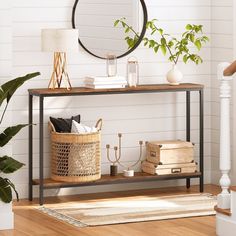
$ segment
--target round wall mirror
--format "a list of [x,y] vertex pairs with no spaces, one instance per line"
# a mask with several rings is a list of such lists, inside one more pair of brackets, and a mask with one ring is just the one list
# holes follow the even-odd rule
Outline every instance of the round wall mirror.
[[[125,56],[132,52],[141,42],[145,34],[147,19],[147,9],[144,0],[76,0],[73,7],[72,16],[72,27],[79,29],[79,43],[87,52],[98,58],[106,59],[108,55],[114,55],[118,58]],[[127,41],[127,37],[134,39],[135,35],[134,31],[140,36],[130,46]],[[133,27],[127,30],[127,25]],[[122,21],[125,22],[126,26]]]

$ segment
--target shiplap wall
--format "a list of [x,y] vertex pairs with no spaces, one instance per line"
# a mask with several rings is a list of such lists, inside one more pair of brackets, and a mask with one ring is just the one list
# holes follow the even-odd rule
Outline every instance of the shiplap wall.
[[[211,99],[212,107],[211,105],[212,110],[211,115],[212,115],[211,124],[212,125],[211,138],[212,170],[212,183],[218,184],[220,176],[219,165],[219,151],[220,131],[219,133],[220,125],[220,111],[219,88],[220,84],[217,77],[217,65],[221,62],[233,62],[233,0],[212,0],[212,27],[211,42],[212,48],[211,52],[212,58],[212,75],[211,90],[212,94]],[[231,118],[231,122],[233,121]],[[232,112],[232,105],[231,110]]]
[[[82,114],[82,122],[88,125],[94,124],[98,118],[102,117],[104,122],[102,133],[102,173],[108,173],[109,165],[105,155],[105,147],[106,143],[113,145],[117,144],[117,132],[123,133],[123,140],[122,161],[127,164],[138,159],[138,140],[172,139],[179,138],[185,139],[185,94],[176,94],[166,93],[164,94],[155,94],[94,96],[87,96],[76,98],[53,98],[45,99],[45,172],[47,177],[50,171],[49,142],[47,127],[47,120],[50,115],[66,117],[78,114]],[[41,75],[20,88],[12,101],[12,111],[13,123],[27,122],[28,118],[27,109],[27,88],[47,87],[52,67],[52,54],[40,52],[40,28],[56,28],[71,27],[71,11],[74,0],[20,0],[12,0],[13,5],[12,12],[12,28],[13,32],[12,45],[13,50],[12,54],[13,76],[17,76],[34,71],[40,71]],[[178,35],[184,30],[184,26],[188,23],[203,24],[205,33],[210,36],[211,30],[211,0],[146,0],[150,20],[158,17],[160,25],[172,34]],[[211,174],[211,48],[209,43],[201,52],[205,62],[198,66],[190,63],[186,65],[180,61],[179,66],[184,74],[184,82],[193,82],[205,84],[205,183],[210,183]],[[165,73],[170,69],[171,65],[161,54],[155,54],[148,49],[141,46],[132,54],[138,58],[140,65],[140,83],[165,83]],[[105,75],[105,61],[94,58],[81,50],[78,54],[68,55],[68,68],[73,86],[78,86],[82,84],[82,77],[89,75]],[[12,150],[15,157],[27,165],[11,177],[16,184],[22,197],[27,197],[28,174],[27,159],[27,130],[25,129],[12,141]],[[173,185],[184,183],[181,181],[168,181],[168,182],[107,186],[84,188],[78,192],[139,188]],[[196,157],[198,153],[198,93],[192,93],[192,130],[191,139],[196,145]],[[38,126],[34,126],[34,176],[38,178]],[[126,74],[126,64],[127,58],[121,58],[118,63],[118,72],[121,76]],[[38,124],[38,100],[35,99],[34,123]],[[69,189],[51,192],[64,194],[71,193]]]
[[88,1],[86,0],[82,0],[78,2],[75,13],[75,25],[79,30],[80,39],[83,44],[86,48],[89,48],[91,52],[102,57],[106,57],[106,55],[110,54],[121,55],[126,52],[128,47],[126,42],[124,39],[128,36],[132,37],[134,36],[133,32],[126,33],[120,23],[114,28],[114,22],[118,19],[125,17],[127,24],[133,27],[136,32],[140,32],[138,29],[138,11],[141,6],[136,0],[113,0],[112,2],[92,0]]
[[[1,84],[5,82],[11,78],[12,66],[12,41],[11,8],[11,2],[7,1],[1,1],[0,8],[0,84]],[[11,124],[11,105],[9,105],[1,125],[0,131],[1,131]],[[7,155],[11,155],[12,153],[12,148],[11,144],[8,144],[2,148],[0,148],[0,156]],[[5,106],[4,102],[2,106],[0,109],[0,118],[1,118],[3,110]]]

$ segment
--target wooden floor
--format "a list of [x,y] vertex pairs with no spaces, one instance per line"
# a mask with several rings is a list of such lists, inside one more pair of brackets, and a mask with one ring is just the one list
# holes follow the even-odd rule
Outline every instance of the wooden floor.
[[[54,219],[41,213],[34,209],[37,205],[37,201],[31,202],[22,199],[19,203],[14,203],[15,221],[15,230],[0,231],[0,236],[79,236],[154,236],[211,236],[215,235],[215,217],[213,216],[188,218],[171,220],[144,222],[103,226],[95,227],[77,228]],[[58,203],[66,201],[77,201],[96,200],[117,197],[121,197],[137,195],[150,195],[155,194],[166,195],[186,193],[194,193],[198,192],[198,186],[192,186],[191,189],[187,190],[183,187],[167,188],[147,190],[142,190],[126,192],[106,193],[92,194],[72,196],[47,198],[45,203]],[[212,185],[205,185],[205,192],[216,194],[219,192],[219,187]]]

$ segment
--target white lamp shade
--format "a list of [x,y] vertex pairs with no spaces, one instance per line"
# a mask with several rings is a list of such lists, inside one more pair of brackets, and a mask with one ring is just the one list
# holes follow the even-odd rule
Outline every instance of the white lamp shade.
[[42,51],[51,52],[78,52],[78,30],[76,29],[42,29],[41,31],[41,35]]

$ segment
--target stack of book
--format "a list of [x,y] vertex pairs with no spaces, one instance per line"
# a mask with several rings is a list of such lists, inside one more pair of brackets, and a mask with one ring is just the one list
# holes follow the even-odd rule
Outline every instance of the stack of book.
[[110,77],[102,76],[96,76],[94,77],[85,77],[84,82],[84,86],[87,88],[99,89],[110,88],[123,88],[127,85],[127,81],[126,81],[125,77],[119,76]]

